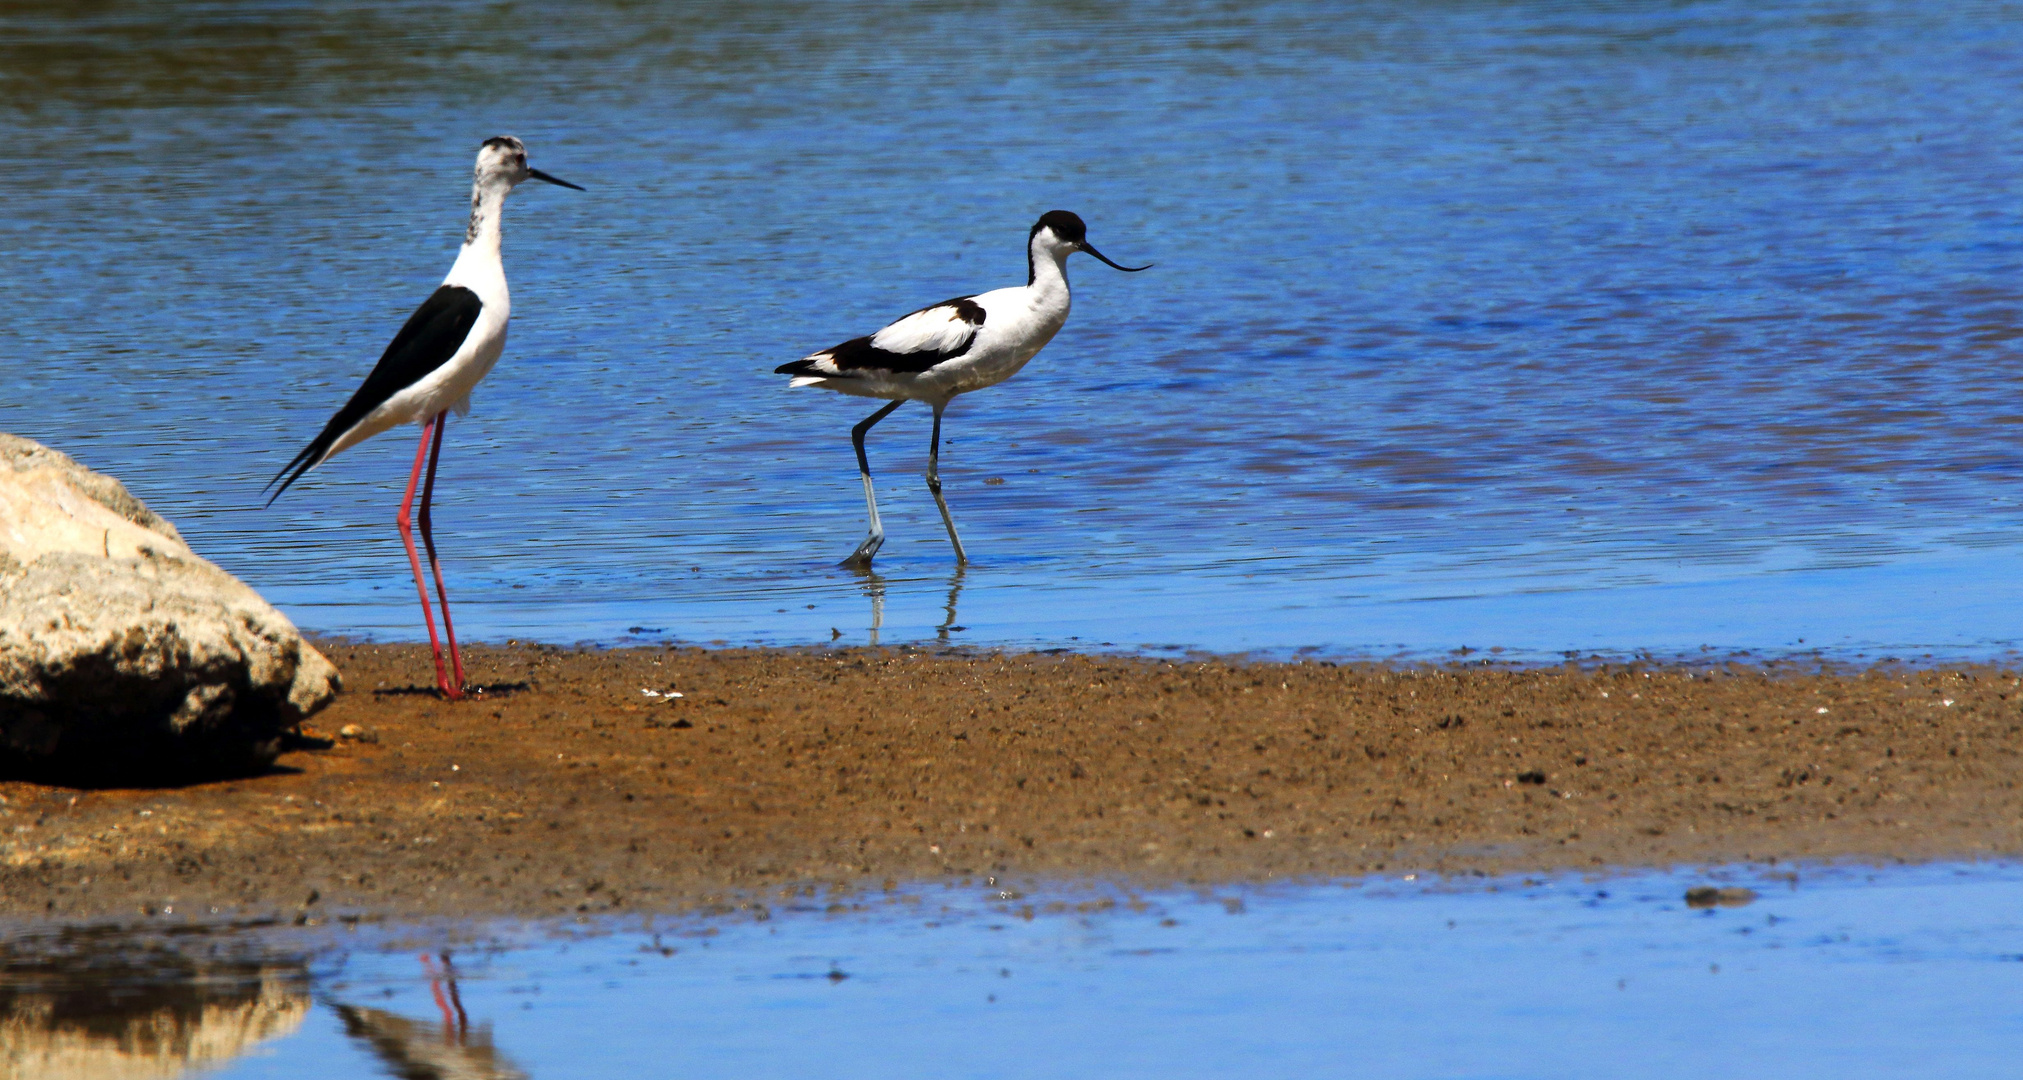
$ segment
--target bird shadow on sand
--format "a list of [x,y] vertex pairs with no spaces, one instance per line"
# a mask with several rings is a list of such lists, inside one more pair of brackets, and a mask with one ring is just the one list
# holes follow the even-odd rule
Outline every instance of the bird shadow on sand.
[[[480,700],[505,697],[530,690],[531,684],[524,681],[508,683],[479,684],[466,686],[467,700]],[[388,687],[373,689],[372,694],[379,697],[429,697],[441,699],[441,691],[433,684],[426,685],[417,684],[401,687]]]

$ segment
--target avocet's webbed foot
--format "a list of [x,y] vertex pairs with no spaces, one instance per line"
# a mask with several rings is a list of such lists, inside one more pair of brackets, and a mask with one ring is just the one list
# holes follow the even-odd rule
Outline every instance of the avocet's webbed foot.
[[873,558],[882,546],[884,538],[882,531],[870,534],[840,565],[846,568],[863,569],[869,567]]

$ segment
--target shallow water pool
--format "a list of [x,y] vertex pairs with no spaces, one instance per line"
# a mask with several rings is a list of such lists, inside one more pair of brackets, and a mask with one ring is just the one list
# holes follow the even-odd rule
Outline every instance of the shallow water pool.
[[[180,946],[213,957],[185,968],[106,960],[148,938],[70,939],[71,956],[98,955],[102,979],[125,987],[125,1011],[76,989],[69,999],[27,976],[21,959],[54,939],[11,937],[9,1054],[46,1045],[107,1048],[136,1030],[180,1031],[230,1078],[731,1076],[962,1077],[1386,1076],[1391,1077],[2008,1077],[2023,1039],[2023,871],[2000,865],[1944,866],[1510,879],[1406,879],[1158,893],[967,886],[770,899],[764,913],[493,927],[371,927],[314,939],[274,937],[228,964],[220,942]],[[1714,907],[1687,904],[1686,890],[1711,883],[1732,890]]]
[[[0,135],[24,186],[1,216],[0,428],[41,439],[115,475],[309,629],[413,639],[422,635],[392,518],[412,448],[391,435],[343,455],[267,511],[257,492],[343,400],[455,251],[475,145],[502,130],[525,137],[538,164],[591,190],[517,193],[506,221],[515,324],[505,359],[449,433],[438,519],[462,628],[476,638],[807,642],[917,640],[1354,653],[1741,648],[1987,657],[2015,647],[2023,482],[2015,393],[2023,260],[2014,179],[2023,151],[2023,23],[2008,4],[1818,0],[1778,3],[964,3],[156,4],[12,4],[0,18]],[[867,405],[782,385],[772,368],[939,298],[1020,281],[1026,227],[1054,205],[1079,210],[1107,255],[1156,269],[1125,276],[1080,259],[1071,324],[1025,373],[952,408],[942,465],[975,565],[959,576],[924,487],[925,412],[902,409],[872,439],[890,538],[873,579],[837,569],[864,529],[848,431]]]

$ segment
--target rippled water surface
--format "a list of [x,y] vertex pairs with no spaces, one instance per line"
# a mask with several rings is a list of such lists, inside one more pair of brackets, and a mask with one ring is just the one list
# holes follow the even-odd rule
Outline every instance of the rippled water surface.
[[[342,455],[266,511],[257,491],[346,396],[455,253],[475,145],[500,131],[525,137],[537,164],[591,190],[522,189],[507,211],[514,336],[469,419],[451,421],[437,519],[465,632],[491,638],[821,641],[944,637],[952,641],[1348,651],[1765,648],[1992,655],[2015,643],[2023,480],[2016,404],[2023,27],[2015,4],[1576,4],[13,4],[0,13],[0,123],[11,177],[0,222],[0,428],[44,440],[120,477],[207,553],[317,631],[419,636],[392,516],[413,446],[397,432]],[[975,563],[959,575],[923,484],[927,411],[908,406],[874,434],[890,539],[873,578],[835,568],[864,529],[847,432],[867,403],[785,388],[771,368],[926,302],[1019,281],[1026,227],[1051,206],[1078,210],[1111,257],[1158,267],[1130,277],[1078,259],[1070,325],[1026,372],[951,409],[942,471]]]
[[[1676,875],[1446,882],[1399,880],[1174,894],[1034,894],[977,883],[886,895],[792,896],[723,916],[467,929],[370,927],[265,938],[133,933],[0,934],[0,1046],[31,1080],[63,1075],[172,1076],[195,1064],[231,1080],[397,1076],[513,1080],[576,1077],[1680,1077],[2010,1077],[2023,1032],[2021,882],[2012,867],[1940,867],[1880,871],[1724,872],[1730,904],[1696,909],[1683,896],[1708,879]],[[43,1062],[80,1064],[80,1072],[34,1071]]]

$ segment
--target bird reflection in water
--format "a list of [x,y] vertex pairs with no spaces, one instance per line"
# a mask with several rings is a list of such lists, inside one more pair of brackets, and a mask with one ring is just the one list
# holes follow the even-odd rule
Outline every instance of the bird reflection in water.
[[948,642],[951,631],[960,631],[967,628],[956,625],[958,600],[964,581],[965,569],[962,564],[958,564],[949,581],[949,589],[945,605],[945,618],[937,628],[937,636],[940,641]]
[[862,587],[870,602],[870,620],[868,632],[869,646],[878,647],[883,620],[886,580],[883,576],[871,570],[867,564],[849,567],[862,579]]
[[[880,645],[880,635],[883,624],[887,582],[885,577],[866,567],[852,567],[862,580],[862,588],[870,603],[870,619],[868,631],[868,644],[873,647]],[[957,624],[958,601],[965,581],[966,569],[959,564],[948,580],[948,590],[944,606],[944,618],[936,627],[937,640],[945,643],[950,641],[950,634],[968,629]]]
[[457,976],[448,952],[438,957],[420,957],[428,976],[432,996],[441,1014],[440,1032],[431,1032],[426,1024],[382,1010],[341,1004],[334,1005],[349,1036],[364,1044],[380,1061],[389,1074],[402,1080],[527,1080],[527,1075],[494,1047],[489,1024],[472,1029],[457,989]]

